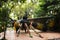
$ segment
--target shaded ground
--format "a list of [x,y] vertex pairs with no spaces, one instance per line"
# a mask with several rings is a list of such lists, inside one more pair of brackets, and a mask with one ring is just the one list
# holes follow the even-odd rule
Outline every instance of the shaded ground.
[[[40,32],[40,33],[44,38],[37,37],[39,36],[36,34],[31,30],[33,37],[34,38],[30,38],[27,32],[26,34],[25,32],[21,30],[21,33],[20,33],[18,38],[14,30],[10,29],[7,29],[6,34],[6,39],[9,40],[45,40],[50,39],[59,38],[59,40],[60,40],[60,33],[48,32]],[[39,32],[39,31],[38,30],[38,32]]]

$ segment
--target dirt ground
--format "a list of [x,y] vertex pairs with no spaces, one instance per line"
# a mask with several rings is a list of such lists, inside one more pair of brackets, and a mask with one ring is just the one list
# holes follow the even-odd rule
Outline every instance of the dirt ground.
[[50,32],[42,32],[38,33],[42,36],[44,37],[42,38],[41,38],[36,34],[32,31],[31,32],[31,33],[33,37],[31,37],[33,38],[29,37],[29,34],[24,32],[24,31],[21,30],[21,32],[17,38],[17,36],[15,32],[15,30],[8,29],[6,32],[6,39],[9,40],[49,40],[47,39],[51,40],[55,40],[53,39],[58,40],[60,40],[60,33]]

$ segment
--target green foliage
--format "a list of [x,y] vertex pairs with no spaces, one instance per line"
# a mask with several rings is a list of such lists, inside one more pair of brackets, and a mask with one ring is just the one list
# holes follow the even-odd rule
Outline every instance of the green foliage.
[[1,28],[4,24],[6,28],[7,25],[8,20],[9,22],[9,10],[6,6],[6,3],[4,1],[3,4],[0,8],[0,26]]
[[[25,14],[26,11],[28,14],[28,18],[32,18],[32,15],[34,15],[34,17],[39,17],[43,16],[50,15],[49,13],[48,15],[48,11],[50,13],[51,10],[53,10],[53,13],[56,9],[57,11],[60,7],[59,8],[60,2],[59,0],[54,1],[56,0],[7,0],[5,1],[7,2],[3,2],[6,0],[2,0],[0,1],[0,5],[1,7],[5,5],[9,10],[10,10],[9,15],[13,14],[15,16],[12,17],[11,15],[10,18],[14,19],[12,18],[16,18],[17,20],[18,17],[22,18]],[[32,11],[31,12],[31,10],[32,10]]]

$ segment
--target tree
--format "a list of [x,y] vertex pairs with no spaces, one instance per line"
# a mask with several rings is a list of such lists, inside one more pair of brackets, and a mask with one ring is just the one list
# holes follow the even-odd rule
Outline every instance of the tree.
[[[59,22],[60,18],[60,0],[56,0],[55,2],[55,0],[51,0],[51,1],[48,2],[48,0],[46,4],[45,5],[47,8],[49,13],[50,12],[51,15],[55,16],[55,26],[52,28],[56,31],[60,31],[60,26],[59,28],[60,24],[60,20]],[[52,10],[52,14],[51,12]]]
[[[9,13],[8,15],[9,9],[5,6],[7,5],[2,5],[0,8],[0,24],[2,25],[1,28],[3,27],[4,29],[4,40],[5,40],[6,29],[8,20],[9,20]],[[5,2],[2,3],[5,4]],[[0,32],[1,32],[1,31],[0,30]]]

